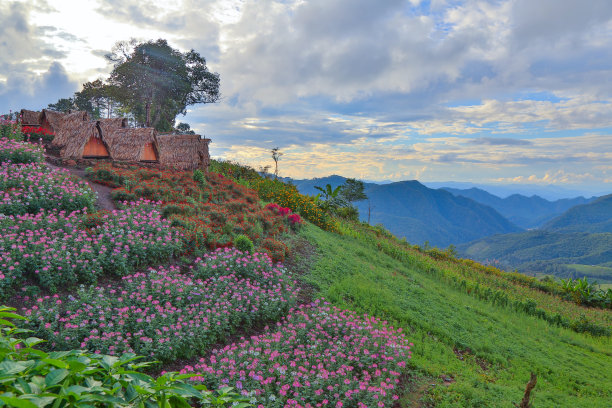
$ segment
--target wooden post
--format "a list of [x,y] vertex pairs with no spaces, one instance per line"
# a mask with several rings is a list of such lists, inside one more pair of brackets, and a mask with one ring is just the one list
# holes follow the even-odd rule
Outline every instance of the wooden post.
[[516,407],[521,408],[531,408],[530,399],[530,395],[532,391],[535,387],[537,382],[537,376],[533,373],[531,373],[530,379],[528,383],[527,384],[525,391],[524,396],[519,406],[515,404]]

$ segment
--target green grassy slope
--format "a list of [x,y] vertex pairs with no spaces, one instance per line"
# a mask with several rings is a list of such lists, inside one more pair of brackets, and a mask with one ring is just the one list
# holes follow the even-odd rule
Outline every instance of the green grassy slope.
[[544,229],[553,231],[568,232],[581,232],[598,233],[607,232],[612,233],[612,194],[601,197],[590,203],[573,207],[560,216],[552,220],[543,226]]
[[534,393],[534,407],[604,407],[612,400],[612,340],[608,337],[594,337],[554,326],[541,319],[482,301],[453,288],[425,272],[414,269],[353,238],[328,233],[309,225],[300,233],[318,248],[319,255],[303,278],[306,283],[315,287],[317,293],[336,305],[379,316],[405,328],[414,342],[412,365],[422,379],[414,378],[414,395],[407,395],[402,406],[422,406],[423,401],[434,402],[437,407],[513,407],[512,402],[519,402],[531,370],[539,376]]

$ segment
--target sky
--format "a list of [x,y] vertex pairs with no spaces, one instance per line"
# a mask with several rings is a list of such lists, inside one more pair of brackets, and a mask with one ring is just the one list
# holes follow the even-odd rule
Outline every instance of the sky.
[[611,0],[429,0],[134,0],[14,1],[0,0],[0,113],[23,108],[40,109],[79,90],[83,82],[107,77],[112,68],[103,57],[117,41],[133,38],[144,40],[163,38],[182,51],[193,49],[205,57],[210,70],[220,74],[222,99],[219,103],[191,106],[182,121],[210,139],[212,157],[238,161],[256,167],[274,164],[269,150],[278,146],[283,154],[279,162],[279,175],[297,178],[319,177],[334,174],[374,181],[388,180],[457,181],[491,184],[555,185],[597,193],[612,192],[612,5]]

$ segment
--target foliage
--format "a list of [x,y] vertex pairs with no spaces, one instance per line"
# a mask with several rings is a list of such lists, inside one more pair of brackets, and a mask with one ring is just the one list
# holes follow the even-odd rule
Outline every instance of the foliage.
[[97,195],[86,182],[71,175],[65,170],[50,169],[42,163],[16,164],[3,163],[0,167],[0,213],[7,215],[19,215],[27,213],[35,213],[41,210],[54,210],[70,212],[83,209],[92,209],[97,199]]
[[0,217],[0,293],[6,298],[12,290],[27,279],[42,288],[53,292],[78,283],[95,283],[102,273],[110,275],[123,276],[133,271],[135,267],[165,260],[182,248],[180,232],[170,226],[170,222],[162,219],[156,205],[145,202],[124,205],[124,210],[89,214],[83,211],[78,211],[68,214],[63,211]]
[[[287,218],[276,214],[272,211],[261,207],[257,193],[234,182],[230,179],[211,172],[205,177],[202,172],[191,172],[161,171],[145,169],[119,169],[106,164],[100,164],[91,169],[89,174],[92,179],[118,188],[112,191],[113,198],[133,200],[140,197],[162,201],[162,212],[172,225],[183,231],[183,240],[187,253],[207,248],[214,249],[220,247],[231,246],[238,235],[247,235],[257,248],[266,237],[277,235],[287,230],[291,223]],[[127,179],[129,187],[124,187]]]
[[23,338],[27,330],[15,328],[14,324],[6,319],[24,319],[13,312],[14,308],[0,307],[0,366],[2,370],[0,377],[0,407],[18,407],[22,408],[49,407],[53,408],[106,406],[121,407],[189,407],[193,403],[222,407],[226,406],[245,407],[249,405],[228,387],[215,392],[208,391],[205,387],[184,381],[191,377],[169,371],[156,379],[143,373],[151,363],[137,363],[138,357],[133,354],[124,354],[118,357],[99,354],[93,354],[80,350],[45,352],[37,348],[44,341],[34,337]]
[[597,289],[597,284],[593,282],[588,282],[588,278],[584,277],[580,279],[575,280],[571,278],[566,279],[562,279],[562,288],[569,298],[573,300],[577,303],[592,306],[606,307],[612,309],[612,289],[607,289],[607,291]]
[[134,352],[166,362],[201,354],[239,329],[249,328],[259,323],[279,318],[295,301],[298,291],[290,275],[284,268],[274,265],[265,254],[248,255],[234,250],[220,250],[193,262],[192,275],[181,274],[178,268],[157,268],[124,277],[121,285],[79,289],[75,295],[38,298],[35,305],[24,312],[31,319],[30,326],[40,336],[49,340],[54,349],[80,348],[115,355],[127,352]]
[[4,116],[0,116],[0,140],[5,141],[3,140],[23,141],[23,135],[21,131],[21,125],[16,121]]
[[185,114],[187,106],[200,103],[213,103],[219,100],[219,74],[209,72],[205,59],[193,50],[183,53],[169,46],[165,39],[134,44],[130,53],[121,43],[116,45],[115,52],[108,55],[109,60],[115,64],[108,83],[118,88],[118,99],[135,117],[137,122],[164,131],[172,130],[176,116],[180,113]]
[[0,138],[0,163],[11,163],[15,164],[22,163],[40,163],[44,162],[44,149],[42,146],[20,141],[16,141],[11,139]]
[[234,246],[239,250],[246,253],[252,253],[254,249],[254,247],[253,242],[246,236],[241,234],[236,237],[234,241]]
[[410,357],[411,344],[401,332],[378,319],[331,307],[318,301],[310,305],[291,310],[288,316],[264,334],[215,350],[209,359],[201,359],[195,367],[186,366],[182,373],[203,372],[202,376],[194,377],[214,389],[230,385],[242,391],[242,395],[251,397],[252,402],[270,408],[293,406],[298,407],[315,407],[333,404],[337,407],[391,407],[398,398],[399,377]]

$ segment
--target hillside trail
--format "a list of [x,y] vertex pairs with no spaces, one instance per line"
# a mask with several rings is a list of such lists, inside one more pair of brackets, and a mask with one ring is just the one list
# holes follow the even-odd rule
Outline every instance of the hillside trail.
[[53,164],[48,161],[47,160],[46,165],[53,169],[63,169],[80,178],[87,182],[90,186],[97,194],[98,198],[96,203],[96,207],[101,210],[105,210],[112,211],[117,209],[117,208],[111,198],[110,194],[113,189],[111,187],[90,181],[85,177],[86,173],[85,170],[72,167],[61,167]]

